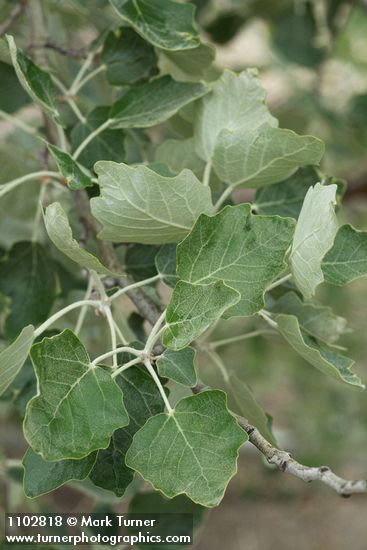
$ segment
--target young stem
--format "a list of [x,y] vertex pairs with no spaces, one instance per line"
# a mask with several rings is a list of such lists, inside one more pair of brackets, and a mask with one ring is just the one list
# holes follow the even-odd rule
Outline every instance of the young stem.
[[134,359],[123,365],[115,370],[114,371],[111,376],[112,378],[116,378],[120,373],[126,370],[132,366],[137,365],[135,364],[141,363],[141,357],[138,357]]
[[129,353],[135,355],[139,358],[139,362],[141,360],[140,358],[142,355],[142,350],[138,350],[127,346],[122,346],[124,347],[119,347],[114,350],[105,353],[99,356],[93,360],[91,364],[95,365],[106,359],[111,357],[112,356],[116,353],[122,353],[124,352]]
[[[88,306],[84,305],[81,309],[76,323],[74,331],[77,336],[80,332],[82,328],[86,315],[88,307]],[[90,298],[93,288],[93,281],[92,277],[89,277],[89,279],[87,289],[84,298],[84,300],[88,300]]]
[[278,324],[272,319],[271,318],[270,313],[265,310],[260,310],[258,313],[258,315],[264,319],[269,325],[276,329],[278,328]]
[[205,186],[209,186],[210,182],[210,177],[211,173],[212,163],[211,161],[208,161],[206,164],[203,176],[203,185]]
[[81,143],[73,154],[73,159],[76,160],[91,141],[106,129],[110,126],[112,121],[109,119],[102,124],[87,136],[87,138]]
[[292,278],[292,273],[289,273],[276,281],[273,283],[268,287],[267,286],[266,292],[267,292],[273,289],[287,281]]
[[214,211],[217,212],[222,205],[231,194],[233,190],[233,187],[228,187],[222,194],[217,201],[214,206]]
[[117,349],[117,339],[114,321],[111,310],[109,306],[104,305],[103,307],[109,327],[111,339],[112,352],[113,350],[114,352],[112,356],[113,362],[113,368],[117,369],[117,354],[115,350]]
[[41,184],[38,200],[38,203],[34,220],[33,225],[32,238],[32,242],[36,242],[37,240],[38,232],[40,224],[42,218],[43,202],[45,197],[46,191],[46,186],[45,184]]
[[113,320],[116,333],[118,337],[123,345],[127,345],[128,343],[127,339],[126,339],[122,333],[122,332],[119,327],[115,320]]
[[88,306],[97,307],[101,307],[101,302],[96,300],[80,300],[69,305],[64,308],[53,315],[46,321],[42,324],[35,330],[34,337],[36,338],[42,334],[46,330],[55,322],[69,312],[73,310],[86,305]]
[[115,293],[111,296],[107,298],[107,301],[110,302],[114,301],[116,299],[127,292],[133,289],[145,286],[161,279],[161,274],[160,276],[159,274],[141,281],[139,281],[121,289]]
[[157,386],[164,402],[169,415],[173,414],[173,410],[170,404],[164,389],[157,374],[154,369],[149,359],[145,359],[144,364]]
[[89,73],[75,86],[74,85],[73,94],[76,95],[84,86],[88,82],[101,72],[106,70],[107,66],[105,65],[101,65]]
[[74,95],[79,84],[82,79],[92,63],[96,52],[92,51],[94,52],[90,52],[81,66],[68,91],[68,95]]
[[273,331],[267,330],[261,330],[257,330],[240,335],[220,340],[209,343],[207,347],[210,349],[217,349],[217,348],[241,341],[255,337],[265,334],[273,334]]
[[73,98],[69,95],[69,93],[67,89],[61,81],[54,75],[52,75],[53,80],[55,84],[63,94],[63,98],[67,103],[74,113],[80,122],[85,123],[86,119],[79,109],[76,103]]
[[0,198],[23,183],[31,180],[35,180],[39,178],[48,177],[53,178],[57,178],[58,180],[63,179],[63,176],[57,172],[47,171],[37,171],[39,172],[30,173],[10,181],[2,185],[0,189]]
[[151,352],[153,348],[161,333],[165,327],[160,328],[165,319],[166,311],[167,310],[164,310],[153,327],[149,335],[144,349],[145,353],[149,355]]
[[227,383],[229,382],[229,376],[226,368],[218,353],[209,349],[204,350],[212,360],[219,370],[220,371],[224,381]]

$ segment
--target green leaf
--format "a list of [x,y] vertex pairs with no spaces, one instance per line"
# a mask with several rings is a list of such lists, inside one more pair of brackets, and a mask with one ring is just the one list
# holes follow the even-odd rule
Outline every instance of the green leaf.
[[161,358],[156,363],[159,375],[164,378],[168,378],[185,386],[194,387],[197,383],[197,378],[194,361],[196,353],[193,348],[188,347],[179,351],[165,350]]
[[23,366],[26,360],[33,342],[34,336],[34,327],[30,325],[23,329],[17,338],[6,348],[0,352],[0,394],[1,396],[15,378]]
[[123,401],[122,391],[104,368],[92,366],[84,346],[71,330],[67,329],[60,334],[51,338],[47,338],[32,347],[31,356],[38,382],[38,394],[29,402],[24,423],[24,435],[32,449],[46,460],[81,459],[95,450],[107,447],[115,430],[128,424],[129,420]]
[[91,199],[91,205],[92,213],[102,225],[102,229],[99,235],[101,239],[117,242],[138,242],[144,244],[162,244],[180,240],[189,232],[196,219],[202,212],[210,213],[212,209],[210,190],[199,182],[192,172],[185,170],[176,177],[163,177],[143,165],[132,167],[127,165],[101,161],[96,164],[95,169],[99,177],[99,184],[101,188],[101,196]]
[[157,271],[155,263],[155,258],[159,250],[158,246],[135,244],[128,248],[125,259],[126,272],[136,281],[143,280],[157,275]]
[[107,67],[107,78],[110,84],[116,86],[121,86],[135,84],[142,81],[148,80],[158,72],[157,62],[158,60],[154,48],[150,45],[131,29],[124,27],[119,28],[119,29],[109,32],[104,43],[101,55],[101,60]]
[[7,40],[12,62],[20,83],[33,100],[37,104],[50,116],[57,120],[59,119],[59,113],[56,104],[57,91],[49,74],[38,66],[20,50],[17,48],[13,37],[8,35]]
[[214,152],[213,161],[214,169],[221,180],[233,187],[238,186],[255,188],[276,183],[289,176],[297,170],[300,166],[310,164],[318,164],[324,152],[324,146],[322,141],[311,136],[300,136],[292,131],[272,127],[266,124],[252,131],[246,127],[236,130],[224,130],[219,133]]
[[310,335],[327,344],[331,345],[336,342],[339,338],[346,330],[346,320],[343,318],[334,314],[331,308],[308,302],[303,302],[295,292],[291,291],[280,297],[271,308],[272,312],[291,315],[297,317],[301,329]]
[[6,63],[0,61],[0,77],[1,81],[0,100],[0,109],[8,113],[13,113],[17,111],[26,104],[30,102],[29,96],[21,86],[15,72],[14,68]]
[[204,506],[211,507],[218,505],[223,496],[226,486],[236,472],[236,463],[240,446],[247,440],[247,436],[227,409],[225,393],[215,390],[182,399],[177,404],[172,415],[162,413],[148,420],[144,427],[135,434],[132,444],[126,456],[126,463],[138,472],[158,490],[170,498],[184,493],[193,501]]
[[224,71],[223,75],[212,87],[212,91],[199,102],[195,116],[195,134],[196,150],[200,157],[206,161],[211,161],[218,138],[222,130],[229,130],[233,132],[242,131],[253,132],[265,123],[275,127],[279,123],[270,113],[265,104],[265,93],[253,71],[246,71],[236,74],[230,71]]
[[[160,510],[154,525],[157,532],[161,534],[162,538],[173,533],[178,536],[183,535],[192,536],[192,528],[196,529],[200,524],[203,519],[205,508],[193,502],[183,495],[181,495],[172,499],[168,499],[162,495],[156,492],[146,492],[135,494],[129,504],[128,514],[141,514],[148,516]],[[165,543],[159,544],[155,543],[150,545],[145,543],[144,546],[145,550],[166,550]],[[177,550],[182,549],[182,544],[179,543],[175,544],[170,544],[170,550]],[[143,549],[143,545],[137,546]]]
[[96,271],[98,273],[109,276],[115,275],[101,263],[97,257],[81,247],[79,243],[73,238],[72,232],[68,218],[60,203],[55,202],[47,207],[44,215],[46,229],[49,237],[54,244],[60,251],[82,267],[87,269]]
[[85,458],[80,460],[67,460],[48,462],[30,448],[29,447],[23,458],[24,476],[23,482],[25,495],[29,498],[35,498],[52,491],[72,480],[83,480],[88,476],[97,458],[97,454],[95,451]]
[[158,272],[161,276],[163,281],[167,286],[174,287],[177,281],[176,270],[176,244],[168,244],[161,247],[157,254],[155,258],[155,265]]
[[186,168],[194,172],[200,180],[204,171],[205,165],[204,161],[198,156],[195,150],[195,143],[194,138],[189,138],[185,140],[181,140],[169,139],[161,143],[156,150],[156,161],[164,163],[177,174]]
[[31,324],[35,325],[46,320],[55,301],[57,290],[57,283],[54,264],[51,258],[43,246],[37,243],[27,242],[19,242],[13,246],[7,255],[0,263],[0,292],[11,299],[10,306],[10,311],[5,320],[5,334],[9,337],[15,337],[26,325]]
[[297,172],[285,180],[271,186],[260,188],[256,192],[252,207],[258,214],[277,215],[284,217],[292,217],[297,219],[302,208],[303,202],[309,188],[322,180],[324,185],[336,184],[338,188],[337,193],[337,199],[340,203],[346,188],[346,181],[323,175],[318,169],[312,166],[307,166],[297,170]]
[[111,120],[110,128],[147,128],[163,122],[170,118],[184,106],[207,93],[208,89],[206,85],[199,83],[186,83],[174,81],[170,76],[166,75],[146,83],[135,86],[128,91],[112,105],[109,117]]
[[[122,162],[125,158],[125,152],[124,145],[125,133],[121,130],[116,130],[106,129],[95,137],[85,148],[79,156],[79,160],[81,164],[91,170],[95,163],[100,160],[109,160],[117,162]],[[110,107],[99,106],[92,110],[88,115],[85,123],[79,123],[72,129],[71,136],[71,140],[74,151],[88,136],[108,119]]]
[[347,224],[340,227],[336,235],[334,243],[332,247],[327,253],[322,261],[322,271],[326,282],[340,286],[347,284],[354,280],[367,275],[367,232],[360,231]]
[[290,257],[290,264],[294,278],[298,288],[307,299],[314,295],[316,287],[324,280],[321,264],[326,252],[332,247],[338,228],[338,224],[334,209],[337,188],[336,184],[325,186],[318,183],[308,190],[296,226]]
[[125,455],[131,444],[133,436],[145,423],[148,419],[164,410],[164,404],[157,387],[155,383],[146,370],[140,367],[133,367],[117,376],[116,381],[123,392],[125,405],[130,419],[129,425],[114,432],[112,436],[110,445],[107,449],[99,451],[98,458],[90,476],[93,483],[100,487],[114,492],[117,496],[121,497],[133,479],[134,473],[125,463]]
[[330,376],[339,381],[359,387],[363,389],[364,387],[359,378],[350,371],[355,361],[351,359],[335,352],[326,347],[321,346],[314,340],[308,336],[302,334],[297,318],[292,315],[277,314],[274,318],[278,325],[278,329],[283,336],[301,357],[325,374]]
[[220,318],[227,309],[239,301],[240,297],[238,292],[224,284],[221,279],[206,285],[197,285],[182,281],[177,282],[167,309],[166,319],[168,326],[164,333],[163,340],[164,345],[174,350],[179,350],[185,347],[204,332],[207,328]]
[[273,215],[278,215],[284,217],[291,217],[297,219],[302,207],[303,202],[307,192],[310,187],[320,181],[320,175],[314,167],[310,166],[300,169],[294,174],[285,180],[271,186],[258,189],[255,195],[253,207],[258,214]]
[[194,8],[192,4],[183,4],[170,0],[132,0],[110,0],[111,4],[122,19],[127,22],[146,40],[155,46],[168,50],[183,50],[197,47],[199,44],[199,36],[193,25]]
[[262,435],[273,445],[278,446],[270,427],[269,422],[269,418],[262,408],[257,402],[251,389],[247,384],[232,372],[228,372],[228,380],[225,384],[225,387],[228,398],[228,406],[235,413],[244,417],[259,430]]
[[80,166],[71,156],[54,145],[48,144],[48,148],[56,162],[57,165],[61,173],[65,178],[69,188],[73,190],[78,190],[93,186],[91,179]]
[[200,44],[198,47],[190,50],[172,51],[165,51],[161,53],[161,66],[163,60],[163,66],[171,75],[179,80],[183,78],[188,79],[194,79],[201,78],[205,81],[205,72],[212,64],[215,58],[215,48],[209,44]]
[[292,219],[251,215],[251,207],[248,203],[236,206],[227,206],[215,216],[211,217],[204,215],[200,216],[191,232],[177,248],[177,274],[179,278],[193,284],[208,284],[222,279],[229,287],[236,289],[242,298],[230,309],[225,312],[225,317],[254,315],[264,306],[264,291],[285,269],[284,257],[291,243],[295,224]]

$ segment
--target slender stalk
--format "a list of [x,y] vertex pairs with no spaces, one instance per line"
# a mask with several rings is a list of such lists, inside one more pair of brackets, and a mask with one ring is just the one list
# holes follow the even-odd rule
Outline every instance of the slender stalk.
[[266,291],[269,291],[273,289],[287,281],[292,278],[292,273],[289,273],[276,281],[273,283],[268,287],[267,287]]
[[114,321],[111,310],[109,306],[103,306],[104,312],[105,310],[106,317],[109,327],[110,332],[111,340],[112,351],[114,352],[112,356],[113,362],[113,368],[117,368],[117,354],[115,350],[117,349],[117,339]]
[[95,365],[108,358],[112,356],[116,353],[122,353],[124,352],[129,353],[135,355],[140,358],[142,354],[142,350],[138,350],[127,346],[122,346],[124,347],[118,347],[114,350],[112,350],[101,355],[96,358],[92,361],[92,365]]
[[90,52],[81,66],[68,91],[69,96],[70,95],[74,95],[77,88],[80,82],[89,68],[93,61],[96,52]]
[[212,163],[211,161],[208,161],[206,164],[203,176],[203,185],[205,186],[209,186],[210,182],[210,177],[211,173]]
[[106,65],[101,65],[86,75],[73,89],[73,94],[75,95],[92,79],[96,76],[103,71],[105,71],[107,67]]
[[260,310],[258,313],[258,315],[264,319],[269,325],[276,329],[278,328],[278,324],[272,319],[271,318],[270,313],[265,310]]
[[38,199],[38,203],[34,220],[33,225],[32,238],[32,242],[36,242],[37,240],[38,232],[40,224],[42,218],[43,202],[45,197],[46,191],[46,185],[41,183],[40,190]]
[[226,368],[224,364],[219,355],[215,351],[208,349],[205,350],[207,354],[218,368],[225,382],[228,383],[229,381],[229,376]]
[[30,173],[15,179],[0,186],[0,198],[23,183],[31,180],[35,180],[39,178],[48,177],[52,178],[63,179],[63,176],[57,172],[47,171],[37,171],[39,172]]
[[2,110],[0,110],[0,118],[2,118],[10,122],[27,133],[35,136],[40,137],[38,134],[37,129],[29,125],[23,121],[16,117]]
[[159,274],[141,281],[139,281],[130,285],[119,290],[107,299],[108,303],[113,301],[122,295],[135,288],[139,288],[140,287],[145,286],[161,279],[161,274],[160,276]]
[[73,159],[76,160],[91,141],[106,129],[109,127],[112,121],[109,119],[102,124],[87,136],[87,138],[81,143],[73,154]]
[[222,194],[217,201],[214,206],[214,210],[215,212],[219,210],[219,209],[225,201],[231,194],[233,190],[233,187],[228,187]]
[[275,332],[268,330],[257,330],[240,335],[220,340],[211,342],[206,346],[210,349],[216,349],[219,347],[225,346],[230,344],[248,339],[259,336],[265,334],[272,334]]
[[[80,332],[84,323],[88,307],[87,305],[84,305],[81,309],[76,323],[74,331],[77,336]],[[88,300],[90,298],[93,288],[93,281],[92,277],[89,277],[89,279],[87,289],[84,298],[84,300]]]
[[149,359],[145,359],[144,364],[156,384],[164,402],[169,415],[173,414],[174,411],[171,406],[168,399],[164,389],[157,374],[154,369]]
[[35,330],[34,337],[36,338],[42,334],[46,330],[55,322],[69,312],[73,310],[86,305],[96,307],[100,307],[102,302],[95,300],[80,300],[69,305],[57,312]]
[[160,328],[165,319],[166,311],[167,310],[164,310],[153,327],[149,335],[144,349],[145,353],[149,355],[151,352],[164,327]]
[[141,357],[138,357],[126,363],[120,367],[115,370],[114,371],[111,376],[113,378],[117,377],[120,373],[126,370],[132,366],[137,365],[135,364],[141,363]]
[[120,340],[122,344],[127,345],[128,343],[127,339],[126,339],[122,333],[122,332],[119,327],[115,320],[113,320],[116,333]]
[[76,103],[73,98],[69,95],[69,93],[67,89],[61,81],[54,75],[52,75],[53,81],[63,94],[63,97],[76,116],[80,122],[85,123],[86,119],[79,109]]

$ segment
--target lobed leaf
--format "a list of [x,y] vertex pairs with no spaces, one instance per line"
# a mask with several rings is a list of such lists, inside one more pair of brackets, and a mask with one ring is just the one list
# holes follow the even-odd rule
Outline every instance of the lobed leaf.
[[155,46],[167,50],[183,50],[197,47],[199,44],[199,36],[193,25],[194,7],[192,4],[183,4],[170,0],[132,0],[110,0],[111,4],[122,19],[127,22],[146,40]]
[[163,339],[164,345],[176,351],[184,348],[200,335],[210,326],[222,316],[225,311],[239,301],[240,295],[237,291],[227,285],[221,280],[204,285],[192,284],[184,281],[180,281],[176,284],[167,309],[166,320],[168,326],[164,332]]
[[134,473],[125,463],[125,456],[131,444],[134,434],[144,425],[146,421],[164,410],[164,404],[158,389],[155,383],[146,370],[140,367],[132,367],[115,378],[123,393],[126,410],[130,418],[130,422],[128,426],[118,429],[113,433],[109,447],[99,451],[97,460],[90,475],[91,479],[95,485],[114,492],[120,498],[133,479]]
[[293,315],[297,318],[301,329],[310,335],[327,344],[331,345],[337,341],[342,334],[346,332],[346,320],[343,318],[334,314],[331,308],[310,302],[303,302],[295,292],[291,291],[286,293],[275,302],[271,307],[271,311],[281,314]]
[[198,216],[203,212],[209,213],[212,209],[210,190],[199,182],[192,172],[185,170],[175,177],[165,177],[160,175],[143,165],[132,167],[127,165],[101,161],[96,164],[95,169],[99,177],[99,184],[101,188],[101,197],[91,198],[91,207],[93,215],[102,225],[102,229],[99,235],[101,239],[117,242],[136,242],[144,244],[160,244],[178,241],[184,237],[190,230]]
[[161,377],[170,379],[185,386],[194,387],[197,383],[197,377],[194,363],[196,352],[193,348],[188,347],[178,351],[174,351],[167,349],[158,360],[156,364],[158,372]]
[[322,347],[314,340],[308,336],[302,334],[297,317],[290,315],[279,314],[274,316],[278,326],[278,329],[283,336],[301,357],[325,374],[330,376],[339,381],[364,389],[364,386],[358,376],[357,376],[350,371],[355,361],[351,359],[335,352],[326,347]]
[[176,82],[170,76],[166,75],[149,82],[135,86],[128,91],[112,105],[109,117],[111,121],[110,128],[147,128],[163,122],[170,118],[184,106],[207,93],[208,89],[206,85],[199,83],[190,83]]
[[266,94],[254,72],[244,71],[239,74],[226,70],[218,81],[213,84],[211,92],[202,99],[198,104],[195,115],[194,124],[196,150],[200,157],[207,162],[212,159],[219,134],[224,130],[253,132],[265,123],[271,126],[277,126],[278,122],[269,112],[264,102]]
[[333,246],[327,253],[322,261],[321,267],[325,281],[334,285],[342,286],[354,280],[367,275],[367,232],[360,231],[347,224],[340,227],[337,232]]
[[292,239],[294,228],[294,220],[273,216],[275,217],[252,216],[250,204],[242,204],[237,206],[228,206],[213,217],[201,215],[189,235],[177,246],[177,274],[180,279],[196,285],[208,284],[222,279],[226,284],[240,293],[241,299],[224,313],[225,317],[254,315],[264,306],[264,291],[284,271],[285,265],[284,259]]
[[336,196],[337,186],[334,184],[325,186],[318,183],[308,190],[297,222],[290,257],[290,264],[296,284],[306,298],[310,298],[314,295],[316,287],[324,280],[321,264],[326,252],[332,247],[338,228],[338,224],[334,209],[336,202]]
[[52,491],[72,480],[84,480],[89,474],[97,458],[97,452],[93,452],[85,458],[78,460],[47,461],[37,454],[29,447],[23,458],[24,476],[23,481],[24,493],[29,498],[35,498]]
[[107,66],[107,78],[110,84],[116,86],[132,85],[142,81],[148,80],[158,72],[157,62],[158,60],[154,48],[139,36],[133,29],[122,27],[108,33],[104,42],[100,60]]
[[209,507],[218,505],[223,496],[226,486],[235,473],[239,448],[247,439],[247,435],[238,425],[235,419],[227,409],[225,393],[215,390],[182,399],[177,404],[172,415],[162,413],[150,419],[135,435],[131,446],[126,456],[126,464],[137,471],[158,490],[170,498],[185,494],[196,503]]
[[84,346],[71,330],[67,329],[53,338],[46,338],[32,347],[31,356],[38,382],[38,393],[28,404],[24,421],[24,435],[32,449],[48,461],[83,458],[95,450],[108,447],[113,431],[130,423],[123,401],[122,391],[104,368],[92,366]]
[[288,177],[301,166],[311,164],[318,164],[324,152],[324,146],[322,141],[312,136],[300,136],[290,130],[275,128],[265,123],[264,125],[252,132],[245,128],[237,130],[224,130],[220,132],[216,144],[213,157],[213,166],[220,179],[230,186],[238,186],[254,188],[274,184]]

